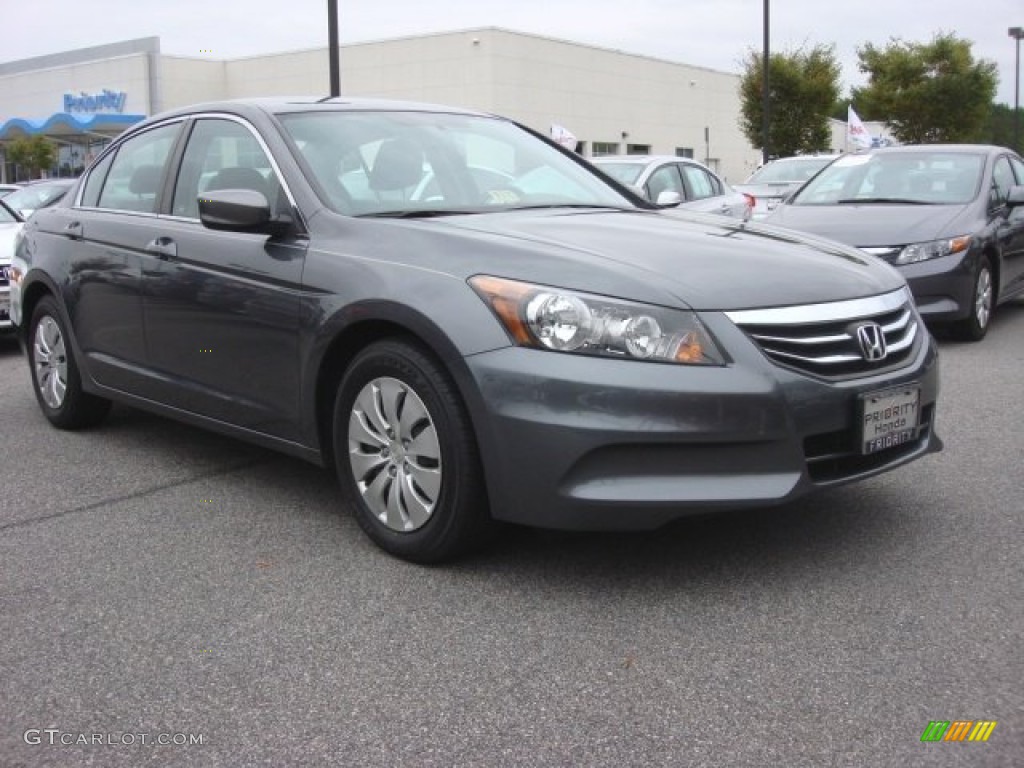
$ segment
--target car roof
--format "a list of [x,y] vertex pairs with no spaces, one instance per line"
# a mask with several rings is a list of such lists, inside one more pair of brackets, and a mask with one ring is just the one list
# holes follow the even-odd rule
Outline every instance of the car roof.
[[494,117],[488,113],[424,102],[371,98],[295,96],[291,97],[259,97],[203,102],[159,113],[148,119],[147,123],[174,117],[206,112],[223,112],[244,114],[253,110],[269,114],[286,114],[296,112],[374,111],[413,111],[486,116]]
[[853,153],[862,155],[875,154],[926,153],[942,152],[951,153],[976,154],[980,153],[987,154],[1006,152],[1012,152],[1012,150],[1000,146],[985,144],[910,144],[866,149]]
[[589,158],[591,162],[597,164],[616,163],[639,163],[645,165],[667,162],[677,162],[695,165],[705,168],[704,164],[694,159],[672,155],[603,155]]
[[816,160],[831,161],[841,156],[841,153],[820,153],[818,154],[809,154],[789,156],[781,158],[775,158],[768,161],[765,165],[772,164],[783,164],[793,162],[812,160]]

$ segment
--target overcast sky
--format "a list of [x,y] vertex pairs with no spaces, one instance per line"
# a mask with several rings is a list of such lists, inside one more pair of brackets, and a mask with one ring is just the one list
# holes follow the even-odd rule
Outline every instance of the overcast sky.
[[[356,42],[485,26],[496,26],[737,73],[749,49],[761,50],[763,35],[763,0],[338,0],[341,43]],[[327,0],[33,0],[19,4],[18,19],[11,24],[12,3],[8,4],[0,60],[7,61],[138,37],[159,36],[163,53],[212,58],[225,58],[324,46],[327,38]],[[865,81],[857,69],[856,49],[869,42],[882,47],[893,37],[923,43],[939,32],[952,32],[973,42],[973,56],[996,62],[1000,81],[996,100],[1013,106],[1015,42],[1007,33],[1008,26],[1024,26],[1024,0],[889,0],[857,3],[834,0],[771,0],[771,50],[782,52],[819,44],[834,45],[843,73],[843,93]]]

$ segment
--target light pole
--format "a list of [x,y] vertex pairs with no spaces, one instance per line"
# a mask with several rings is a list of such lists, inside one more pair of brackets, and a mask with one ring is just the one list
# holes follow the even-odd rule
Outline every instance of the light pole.
[[762,88],[762,163],[768,163],[770,156],[770,119],[769,112],[770,108],[769,89],[769,60],[770,0],[764,0],[763,7],[763,41]]
[[330,81],[330,97],[340,97],[340,76],[338,28],[338,15],[337,0],[328,0],[328,38]]
[[1008,35],[1015,39],[1016,50],[1015,63],[1015,90],[1014,113],[1014,143],[1013,150],[1020,152],[1019,134],[1020,130],[1019,99],[1020,89],[1019,83],[1020,75],[1020,42],[1024,34],[1024,28],[1020,27],[1012,27],[1008,29]]

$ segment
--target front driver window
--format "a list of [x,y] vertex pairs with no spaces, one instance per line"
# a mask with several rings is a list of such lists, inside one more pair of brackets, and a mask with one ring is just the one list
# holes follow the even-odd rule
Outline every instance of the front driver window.
[[175,186],[172,208],[173,215],[199,219],[198,199],[204,192],[228,189],[243,189],[261,192],[273,210],[279,204],[280,185],[271,164],[259,141],[248,127],[233,120],[221,118],[205,118],[197,121],[189,138]]

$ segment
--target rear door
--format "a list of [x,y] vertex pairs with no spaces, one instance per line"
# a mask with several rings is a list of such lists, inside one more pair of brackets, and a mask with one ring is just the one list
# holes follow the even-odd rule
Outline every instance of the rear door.
[[158,212],[162,183],[183,124],[179,121],[156,126],[128,139],[90,170],[76,206],[49,208],[55,234],[68,261],[68,282],[64,294],[76,338],[91,376],[103,385],[147,395],[146,348],[141,299],[141,263],[159,225]]

